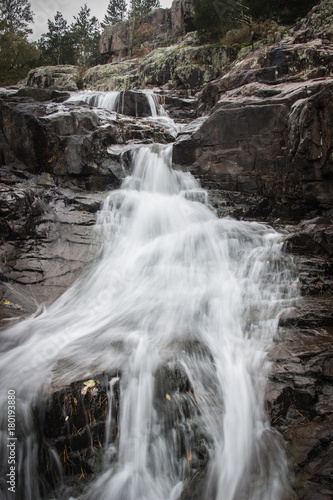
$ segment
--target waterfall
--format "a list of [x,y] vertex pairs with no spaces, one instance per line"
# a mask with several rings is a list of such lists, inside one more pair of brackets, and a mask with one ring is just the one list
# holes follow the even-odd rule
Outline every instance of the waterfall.
[[[119,370],[120,377],[110,377],[109,391],[110,407],[115,383],[120,386],[119,442],[116,448],[109,438],[110,431],[107,427],[102,472],[84,492],[84,500],[174,500],[185,498],[208,500],[280,500],[286,485],[286,460],[278,436],[271,429],[264,410],[264,390],[268,366],[266,355],[276,334],[280,315],[293,304],[297,291],[290,258],[281,252],[281,235],[262,223],[238,221],[229,218],[219,219],[206,201],[205,192],[190,174],[173,170],[171,162],[172,145],[145,145],[135,153],[133,175],[125,179],[121,188],[109,194],[99,215],[95,230],[101,250],[93,266],[52,305],[3,332],[0,365],[2,388],[16,390],[19,460],[21,497],[27,500],[41,498],[38,491],[33,409],[38,399],[50,393],[55,379],[65,382],[79,380],[94,372],[109,373]],[[1,402],[1,446],[5,451],[7,440],[7,391]],[[183,497],[188,478],[199,476],[202,480],[196,497]],[[7,471],[6,457],[2,457],[2,468]],[[13,498],[4,487],[3,498]],[[112,417],[109,412],[106,422],[109,427]]]
[[104,108],[110,111],[117,111],[119,106],[120,96],[120,92],[114,91],[107,92],[95,91],[79,91],[72,94],[70,98],[66,102],[84,102],[88,104],[93,107],[100,108]]
[[[125,108],[126,91],[111,91],[107,92],[97,91],[79,91],[72,94],[70,98],[68,98],[66,102],[84,102],[95,108],[105,109],[126,115]],[[132,110],[131,116],[138,116],[137,96],[140,94],[144,95],[150,110],[150,116],[142,119],[144,120],[148,119],[162,125],[175,138],[181,129],[181,125],[177,124],[170,118],[160,102],[159,95],[150,90],[146,89],[147,90],[129,91],[128,92],[134,95],[135,105]],[[135,114],[133,112],[135,108]]]
[[[110,111],[116,111],[124,114],[124,105],[123,100],[125,95],[125,91],[110,91],[106,92],[100,91],[79,91],[72,94],[67,100],[67,102],[84,102],[93,107],[106,109]],[[150,110],[151,117],[155,118],[162,116],[166,118],[167,114],[159,102],[158,95],[149,90],[143,90],[139,91],[135,91],[134,95],[142,94],[146,97]]]

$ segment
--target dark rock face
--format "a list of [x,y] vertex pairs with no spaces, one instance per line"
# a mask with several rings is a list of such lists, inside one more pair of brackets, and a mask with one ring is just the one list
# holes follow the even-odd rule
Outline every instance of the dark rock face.
[[331,218],[318,217],[314,219],[304,221],[295,228],[295,232],[286,240],[289,249],[294,253],[310,254],[331,256],[333,253],[333,223]]
[[[113,388],[112,408],[109,408],[108,389],[109,378],[105,375],[90,380],[75,382],[64,388],[57,388],[44,408],[37,413],[42,440],[39,444],[40,482],[40,489],[44,496],[57,489],[61,477],[65,486],[70,489],[73,494],[77,494],[81,492],[89,477],[101,470],[102,460],[101,453],[107,439],[108,444],[116,442],[118,431],[119,394],[119,378],[115,376]],[[110,431],[106,437],[106,423],[109,414],[113,416],[109,423]],[[58,454],[60,460],[55,463],[53,450]]]
[[333,460],[332,436],[333,396],[332,380],[333,372],[332,356],[333,352],[332,335],[333,331],[332,306],[333,267],[330,257],[332,253],[332,243],[331,239],[332,225],[331,219],[319,217],[306,221],[291,229],[291,233],[286,239],[286,250],[294,253],[298,266],[301,297],[292,316],[281,320],[280,338],[269,354],[272,364],[270,381],[267,387],[266,402],[272,425],[280,432],[285,440],[287,453],[291,471],[292,499],[306,500],[331,498],[333,494],[332,472]]
[[310,206],[331,210],[333,206],[332,160],[331,156],[332,144],[332,103],[333,79],[324,79],[315,82],[286,84],[277,85],[272,88],[262,84],[250,84],[226,93],[221,98],[210,115],[185,128],[175,144],[173,160],[176,164],[188,169],[204,183],[215,182],[221,189],[260,194],[269,197],[291,200],[304,200]]
[[146,117],[151,116],[151,112],[149,104],[146,95],[143,93],[132,91],[126,91],[121,93],[119,111],[123,114],[128,116],[137,117]]
[[[38,103],[31,101],[12,98],[2,102],[0,114],[0,142],[2,146],[1,164],[19,168],[37,174],[44,172],[66,181],[70,179],[80,187],[91,189],[108,189],[119,185],[120,180],[127,174],[124,170],[120,176],[119,164],[114,164],[108,153],[108,147],[117,144],[123,144],[130,141],[152,142],[153,137],[160,142],[169,142],[174,140],[163,127],[149,120],[139,123],[130,118],[117,119],[116,114],[103,110],[91,109],[88,105],[80,106],[73,104]],[[124,111],[135,112],[135,100],[126,99]],[[141,93],[141,98],[147,112],[148,105],[145,96]]]
[[2,179],[0,190],[1,231],[0,236],[2,243],[0,247],[1,275],[0,294],[4,301],[1,305],[0,318],[15,316],[24,313],[32,313],[41,302],[51,303],[70,286],[98,251],[92,239],[92,228],[96,220],[96,213],[99,209],[104,196],[98,193],[94,193],[57,186],[51,174],[34,175],[27,173],[22,176],[7,167],[0,169]]

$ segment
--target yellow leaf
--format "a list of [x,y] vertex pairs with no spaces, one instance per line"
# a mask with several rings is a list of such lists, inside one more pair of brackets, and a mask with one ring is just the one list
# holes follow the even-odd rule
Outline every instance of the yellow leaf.
[[89,380],[85,382],[84,382],[83,386],[84,384],[87,388],[91,388],[95,386],[95,381],[93,380]]
[[166,394],[166,397],[170,402],[171,398],[169,394]]

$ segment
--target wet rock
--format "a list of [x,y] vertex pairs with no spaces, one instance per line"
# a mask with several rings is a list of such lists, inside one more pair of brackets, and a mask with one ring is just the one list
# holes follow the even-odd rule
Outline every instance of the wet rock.
[[[144,122],[117,116],[109,111],[71,103],[56,104],[48,103],[22,102],[8,99],[4,102],[0,110],[0,125],[2,132],[0,143],[2,147],[2,164],[37,174],[43,172],[65,180],[71,179],[79,187],[84,187],[93,190],[104,190],[119,186],[121,180],[126,174],[125,170],[116,170],[122,177],[115,175],[114,163],[108,154],[108,148],[112,145],[131,141],[150,142],[154,140],[164,143],[174,141],[173,137],[164,126],[148,119]],[[141,94],[141,98],[147,110],[148,105],[145,95]],[[23,136],[24,140],[19,139]]]
[[23,239],[34,234],[35,226],[38,218],[44,211],[43,205],[36,195],[33,189],[25,188],[17,188],[0,185],[0,214],[1,218],[0,227],[0,238],[4,241],[11,239]]
[[291,471],[292,485],[295,499],[330,498],[332,491],[331,473],[333,460],[333,450],[331,446],[332,420],[332,403],[331,399],[332,389],[332,328],[311,328],[308,323],[305,328],[286,329],[282,334],[281,340],[271,351],[269,356],[273,363],[266,396],[267,408],[273,426],[281,432],[286,442],[286,449]]
[[293,253],[305,255],[308,254],[323,255],[327,255],[329,256],[333,254],[333,224],[332,219],[323,217],[318,217],[311,220],[302,221],[295,229],[293,233],[286,241],[289,250]]
[[149,103],[145,94],[143,93],[131,91],[125,91],[120,98],[121,104],[119,111],[120,112],[125,115],[135,117],[146,117],[151,116],[151,111]]
[[96,214],[105,195],[57,187],[47,178],[26,173],[24,178],[16,177],[14,170],[5,169],[7,176],[3,176],[4,181],[9,181],[10,185],[4,183],[0,184],[1,200],[1,239],[0,252],[1,274],[0,295],[3,300],[0,304],[0,318],[34,312],[41,302],[51,303],[70,286],[90,260],[96,254],[92,238],[92,230],[96,220]]
[[184,130],[175,143],[173,158],[175,164],[193,173],[205,186],[215,182],[220,189],[243,192],[249,194],[253,193],[274,199],[280,203],[289,203],[292,213],[292,204],[301,202],[308,211],[319,207],[323,210],[331,210],[333,206],[331,170],[331,109],[333,85],[331,78],[306,84],[298,83],[276,85],[274,97],[262,97],[261,92],[265,86],[257,84],[246,85],[223,95],[211,114],[202,121],[197,121],[197,128],[190,130]]
[[197,112],[198,100],[193,97],[186,97],[176,96],[168,94],[162,94],[161,98],[163,105],[163,107],[167,112],[170,117],[175,120],[194,120],[197,116]]
[[40,88],[28,87],[24,87],[19,89],[15,95],[15,97],[29,97],[36,101],[42,102],[45,101],[63,102],[70,97],[70,92],[65,92],[54,90]]
[[322,499],[328,499],[333,495],[332,476],[333,465],[332,428],[333,420],[332,416],[327,416],[326,418],[296,426],[286,432],[284,436],[288,444],[288,452],[289,458],[296,466],[296,476],[294,487],[298,494],[298,498],[303,500]]
[[[64,388],[58,389],[54,392],[44,408],[40,404],[37,413],[41,440],[39,444],[39,465],[42,487],[44,494],[54,490],[62,479],[63,485],[68,486],[73,495],[79,493],[91,476],[100,470],[102,462],[102,450],[105,445],[106,422],[110,411],[112,412],[111,431],[108,436],[108,443],[114,442],[118,433],[117,428],[119,405],[119,388],[115,390],[112,400],[112,408],[109,408],[108,392],[108,376],[102,376],[94,379],[75,382]],[[58,455],[57,467],[54,466],[54,454]]]

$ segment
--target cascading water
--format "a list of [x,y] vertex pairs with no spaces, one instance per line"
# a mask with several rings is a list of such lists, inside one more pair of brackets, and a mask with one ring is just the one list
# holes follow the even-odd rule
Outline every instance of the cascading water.
[[[2,334],[1,379],[6,392],[2,399],[2,451],[7,447],[7,389],[16,390],[18,438],[19,499],[32,500],[41,498],[37,478],[37,450],[32,409],[41,394],[49,394],[54,379],[69,383],[98,372],[110,373],[118,369],[122,376],[110,380],[110,401],[115,381],[120,383],[119,446],[111,444],[107,427],[102,472],[82,496],[86,500],[175,500],[185,498],[208,500],[280,500],[285,488],[286,462],[279,438],[270,428],[264,412],[263,397],[267,367],[265,355],[276,333],[280,316],[293,302],[297,293],[290,259],[281,252],[281,236],[267,225],[218,218],[205,202],[206,194],[190,174],[173,170],[171,166],[172,146],[155,144],[143,147],[135,153],[133,175],[124,181],[121,189],[109,194],[99,215],[95,230],[100,240],[101,252],[91,269],[51,306],[32,317],[13,326]],[[186,496],[187,479],[194,480],[200,476],[196,496]],[[170,389],[167,373],[177,373],[181,379]],[[2,484],[3,498],[13,498],[6,485]],[[7,457],[2,455],[2,469],[7,471]],[[111,426],[112,416],[109,412],[106,425]],[[62,469],[56,456],[53,465]],[[178,389],[181,382],[187,390]]]
[[[84,102],[93,107],[106,109],[110,111],[115,111],[121,113],[123,113],[124,106],[122,100],[125,94],[124,91],[110,91],[106,92],[100,91],[79,91],[74,93],[73,93],[67,102]],[[150,107],[151,117],[155,118],[161,116],[167,117],[167,114],[159,102],[158,96],[152,91],[148,90],[134,91],[134,96],[140,93],[145,95],[149,106]]]
[[93,107],[100,108],[104,108],[110,111],[117,111],[119,107],[120,101],[120,92],[114,91],[107,92],[89,91],[80,91],[73,94],[66,102],[84,102],[88,104]]
[[[94,108],[105,109],[119,113],[124,114],[125,102],[125,97],[126,93],[123,91],[111,91],[107,92],[97,91],[80,91],[72,94],[67,102],[77,103],[78,102],[85,102]],[[168,115],[161,104],[158,95],[151,90],[142,90],[138,91],[127,91],[133,93],[135,102],[139,93],[144,95],[150,110],[150,118],[143,118],[143,121],[147,120],[159,123],[165,126],[170,134],[176,137],[177,133],[182,129],[181,125],[175,123]],[[138,117],[138,110],[136,105],[136,109],[135,116]]]

